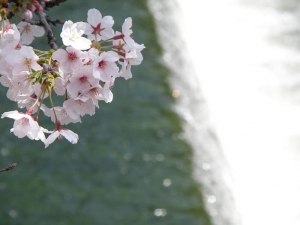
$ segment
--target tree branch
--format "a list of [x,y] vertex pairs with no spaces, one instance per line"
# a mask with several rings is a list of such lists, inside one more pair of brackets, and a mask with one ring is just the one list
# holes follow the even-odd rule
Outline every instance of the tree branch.
[[48,22],[46,13],[43,11],[35,11],[35,12],[39,18],[42,26],[43,26],[47,34],[48,42],[48,43],[52,49],[57,50],[58,48],[57,44],[56,43],[56,39],[53,34],[53,32]]
[[50,2],[45,2],[45,8],[43,9],[48,10],[48,8],[53,8],[51,7],[57,6],[61,3],[66,1],[68,0],[54,0]]
[[14,163],[9,166],[0,170],[0,172],[4,172],[14,169],[16,167],[17,163]]

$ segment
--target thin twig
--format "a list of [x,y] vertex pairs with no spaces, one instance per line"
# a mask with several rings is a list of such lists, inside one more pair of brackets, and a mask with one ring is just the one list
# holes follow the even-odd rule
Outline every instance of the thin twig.
[[53,32],[46,18],[47,16],[45,12],[43,11],[35,11],[35,12],[38,16],[42,25],[44,28],[47,34],[48,42],[48,43],[52,49],[57,50],[58,48],[57,43],[56,45],[56,40],[53,34]]
[[0,170],[0,172],[4,172],[14,169],[16,167],[17,163],[14,163],[12,164],[7,167]]
[[57,6],[61,3],[66,1],[68,0],[53,0],[55,1],[47,2],[45,4],[45,8],[43,9],[48,10],[48,8],[53,8],[51,7]]

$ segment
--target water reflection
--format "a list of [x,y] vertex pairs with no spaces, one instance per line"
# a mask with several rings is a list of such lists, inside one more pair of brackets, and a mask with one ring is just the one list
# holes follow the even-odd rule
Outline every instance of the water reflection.
[[[300,110],[298,89],[300,76],[299,27],[299,1],[255,1],[246,0],[236,1],[232,0],[222,1],[196,1],[192,0],[186,1],[178,0],[183,11],[182,26],[183,35],[191,52],[191,57],[201,81],[201,85],[210,109],[211,118],[214,122],[225,156],[229,163],[234,180],[232,187],[237,209],[240,213],[242,221],[238,223],[243,225],[286,224],[293,225],[300,224],[300,179],[297,175],[300,171],[300,154],[299,147],[291,140],[300,139]],[[290,91],[289,99],[282,91],[283,88]],[[196,31],[191,21],[198,21]]]
[[171,186],[172,182],[172,180],[168,178],[167,178],[163,180],[163,186],[167,187]]
[[154,214],[155,216],[159,217],[163,217],[167,215],[167,211],[164,209],[155,209]]
[[178,101],[175,109],[186,123],[184,138],[189,140],[194,150],[194,178],[201,183],[201,190],[206,200],[208,213],[211,215],[215,224],[228,225],[236,224],[237,216],[235,216],[234,203],[228,188],[230,177],[216,137],[212,128],[211,123],[208,117],[208,110],[201,90],[199,85],[199,81],[192,68],[185,44],[182,42],[181,31],[177,29],[179,22],[182,19],[174,1],[163,0],[165,1],[151,0],[149,5],[157,21],[157,25],[161,39],[161,43],[165,52],[163,59],[173,73],[171,81],[173,90],[171,95]]
[[[174,76],[172,80],[173,89],[180,93],[176,110],[186,122],[185,133],[195,150],[195,176],[205,188],[203,192],[207,200],[207,207],[216,225],[234,224],[239,225],[263,225],[267,224],[278,225],[284,224],[293,225],[300,224],[300,176],[300,147],[299,143],[300,133],[300,26],[299,21],[300,9],[299,0],[227,0],[223,1],[211,0],[177,0],[182,14],[174,8],[174,2],[151,0],[150,4],[158,23],[162,44],[166,52],[163,58],[167,65],[173,70]],[[221,143],[220,147],[212,126],[216,129],[217,135]],[[196,73],[190,70],[192,64],[195,68]],[[187,43],[180,42],[183,38]],[[233,198],[229,195],[233,192]]]
[[13,210],[9,210],[9,216],[12,218],[16,218],[19,214],[17,210],[15,210],[11,209]]

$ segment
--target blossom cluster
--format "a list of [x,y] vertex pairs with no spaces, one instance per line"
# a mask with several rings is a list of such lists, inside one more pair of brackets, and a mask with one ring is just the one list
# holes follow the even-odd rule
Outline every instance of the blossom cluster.
[[[143,44],[136,43],[132,38],[132,21],[130,17],[124,20],[121,31],[113,31],[114,19],[110,16],[104,16],[96,9],[89,9],[87,16],[87,22],[79,22],[65,21],[60,36],[64,45],[62,48],[45,51],[34,49],[30,46],[35,37],[40,37],[44,35],[45,31],[43,27],[23,21],[16,25],[10,23],[2,17],[0,23],[0,75],[0,83],[8,88],[7,97],[11,100],[17,102],[19,108],[25,108],[27,112],[11,111],[3,113],[1,118],[9,117],[15,120],[12,131],[17,137],[21,138],[26,136],[33,140],[41,140],[47,148],[58,137],[63,136],[74,145],[79,139],[77,134],[62,126],[71,123],[81,122],[81,117],[87,114],[94,115],[95,109],[99,107],[99,101],[110,102],[114,99],[111,89],[117,77],[122,77],[126,79],[132,78],[131,66],[138,65],[143,61],[141,51],[145,48]],[[40,111],[55,123],[55,130],[47,130],[38,124],[38,120]],[[55,93],[62,98],[62,105],[55,106],[51,93]],[[48,107],[45,102],[50,103]]]

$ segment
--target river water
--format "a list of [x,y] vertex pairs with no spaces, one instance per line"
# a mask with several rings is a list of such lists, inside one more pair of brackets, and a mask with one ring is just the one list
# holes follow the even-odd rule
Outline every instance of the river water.
[[194,149],[195,177],[202,185],[208,211],[211,215],[215,225],[269,225],[300,225],[300,85],[300,25],[298,21],[300,14],[300,1],[292,0],[267,0],[263,1],[245,0],[166,0],[162,1],[150,0],[149,5],[155,16],[162,45],[165,52],[163,59],[173,73],[171,80],[174,97],[178,99],[175,108],[185,122],[185,134]]

